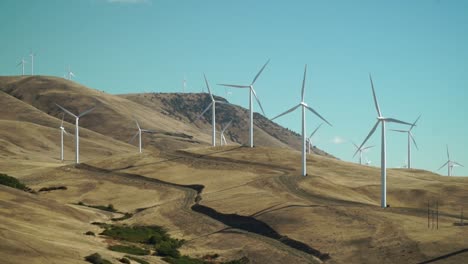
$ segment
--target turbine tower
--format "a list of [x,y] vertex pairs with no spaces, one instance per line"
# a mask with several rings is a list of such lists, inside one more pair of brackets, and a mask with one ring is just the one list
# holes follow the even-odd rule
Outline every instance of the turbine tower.
[[37,55],[31,51],[29,56],[31,57],[31,75],[34,75],[34,57]]
[[[220,145],[222,145],[220,146],[227,145],[227,143],[226,139],[224,135],[225,130],[231,125],[232,121],[231,119],[222,129],[220,133]],[[224,144],[223,143],[224,141]]]
[[411,131],[416,125],[417,122],[421,116],[421,114],[411,126],[410,129],[406,130],[400,130],[390,129],[393,131],[403,133],[407,133],[407,137],[408,145],[407,147],[408,149],[407,166],[408,169],[411,169],[411,140],[412,140],[417,150],[418,150],[418,147],[414,138],[414,136]]
[[383,117],[380,110],[375,92],[373,83],[371,75],[369,75],[375,106],[378,114],[376,123],[370,132],[361,145],[355,153],[353,157],[357,154],[358,150],[362,148],[369,138],[370,138],[377,128],[380,123],[382,128],[381,141],[381,208],[387,208],[386,193],[386,189],[387,191],[386,184],[386,135],[385,124],[388,122],[398,123],[408,125],[412,125],[412,124],[398,120],[393,118],[389,118]]
[[25,65],[27,62],[24,58],[24,56],[21,61],[17,64],[17,68],[18,66],[22,66],[22,74],[24,77],[25,73]]
[[448,172],[447,176],[452,176],[452,173],[453,167],[458,166],[464,167],[464,166],[457,162],[451,160],[450,158],[448,146],[447,144],[447,157],[448,161],[441,166],[438,170],[438,171],[444,167],[447,166],[448,170]]
[[204,76],[205,82],[210,96],[211,102],[204,110],[194,121],[198,119],[204,115],[209,109],[211,106],[212,110],[212,146],[216,146],[216,122],[215,115],[216,103],[224,104],[228,104],[228,103],[221,101],[215,100],[211,92],[211,90],[209,84],[205,75]]
[[69,135],[68,134],[63,126],[64,118],[65,114],[63,114],[60,127],[59,127],[61,131],[61,161],[65,160],[64,159],[64,134],[65,134]]
[[279,117],[287,114],[295,110],[300,107],[302,107],[302,176],[306,176],[307,174],[306,159],[306,119],[305,115],[306,113],[306,109],[312,112],[329,125],[333,126],[319,114],[312,108],[307,105],[304,101],[305,83],[306,79],[307,65],[305,65],[303,81],[302,83],[301,102],[297,105],[281,114],[271,119],[272,120],[273,120]]
[[271,60],[267,60],[267,62],[265,63],[261,69],[254,78],[250,85],[243,85],[221,84],[217,84],[228,87],[241,88],[248,88],[249,90],[249,123],[250,121],[249,130],[249,145],[251,148],[254,146],[253,137],[253,98],[254,96],[256,100],[260,107],[262,111],[263,115],[265,115],[265,113],[261,104],[258,98],[254,89],[254,84],[269,62]]
[[63,107],[57,104],[56,105],[66,113],[74,117],[75,117],[75,127],[76,131],[75,134],[76,152],[76,164],[79,164],[79,119],[85,115],[89,113],[95,109],[95,107],[93,107],[85,111],[80,114],[76,115],[69,111]]
[[321,123],[321,124],[317,126],[317,127],[306,140],[307,149],[307,153],[310,154],[311,154],[312,140],[311,142],[312,138],[317,131],[322,125],[324,123]]
[[139,153],[142,153],[142,132],[150,133],[154,133],[154,131],[152,130],[141,129],[141,128],[137,120],[135,118],[135,122],[136,124],[138,129],[135,135],[130,139],[129,143],[133,142],[137,135],[139,136]]
[[371,146],[360,148],[353,142],[352,143],[355,147],[358,152],[360,153],[359,158],[359,164],[362,165],[362,153],[368,149],[372,148],[373,147],[375,146]]
[[76,77],[76,75],[71,71],[70,64],[68,67],[67,77],[68,75],[68,80],[72,80],[72,77]]

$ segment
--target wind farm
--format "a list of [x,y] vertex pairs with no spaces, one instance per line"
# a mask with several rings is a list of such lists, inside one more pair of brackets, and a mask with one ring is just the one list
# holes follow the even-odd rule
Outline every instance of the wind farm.
[[0,28],[4,40],[0,53],[0,263],[12,264],[35,263],[225,264],[342,263],[463,263],[468,262],[466,212],[468,207],[467,126],[462,120],[468,111],[466,100],[468,39],[466,33],[468,4],[457,2],[405,2],[339,3],[308,1],[299,3],[217,2],[188,3],[145,1],[43,1],[39,2],[0,2],[8,26]]

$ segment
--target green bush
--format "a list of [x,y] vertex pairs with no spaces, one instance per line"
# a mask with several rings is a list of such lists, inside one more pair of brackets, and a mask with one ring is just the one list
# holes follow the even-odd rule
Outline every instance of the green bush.
[[119,252],[135,255],[149,255],[150,253],[150,251],[146,249],[145,249],[135,246],[117,245],[112,245],[114,246],[109,246],[108,249]]
[[136,243],[153,244],[149,243],[150,239],[154,236],[153,240],[158,240],[155,242],[171,239],[163,228],[158,226],[122,226],[106,225],[108,226],[103,226],[105,229],[101,234],[117,239]]
[[189,256],[182,256],[178,258],[168,257],[164,257],[163,260],[171,264],[209,264],[209,262],[206,262],[202,260],[188,257]]
[[17,179],[13,177],[3,174],[0,173],[0,185],[3,185],[21,190],[27,190],[27,187],[23,184]]
[[93,264],[112,264],[111,262],[107,260],[102,258],[99,253],[95,253],[85,257],[85,260]]
[[180,253],[177,248],[179,247],[181,247],[176,244],[175,244],[170,241],[162,241],[155,245],[155,247],[157,252],[157,255],[162,256],[167,256],[175,258],[179,258],[180,257]]
[[149,262],[145,261],[145,260],[134,257],[133,256],[125,255],[125,257],[134,261],[140,264],[149,264]]

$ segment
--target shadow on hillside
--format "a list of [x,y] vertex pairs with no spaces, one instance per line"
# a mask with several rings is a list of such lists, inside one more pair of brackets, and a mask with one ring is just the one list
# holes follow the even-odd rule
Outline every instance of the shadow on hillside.
[[435,262],[440,260],[444,259],[460,254],[467,252],[468,252],[468,248],[466,248],[461,250],[460,250],[444,255],[438,257],[425,261],[418,263],[419,264],[423,264]]

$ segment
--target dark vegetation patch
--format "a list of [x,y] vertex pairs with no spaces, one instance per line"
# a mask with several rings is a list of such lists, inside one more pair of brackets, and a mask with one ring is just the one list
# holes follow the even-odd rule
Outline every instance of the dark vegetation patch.
[[32,190],[22,183],[17,179],[11,176],[9,176],[6,174],[1,174],[0,172],[0,185],[4,185],[9,187],[14,188],[25,191],[30,191]]
[[95,233],[91,231],[88,231],[84,234],[90,236],[95,236]]
[[96,253],[90,255],[85,257],[85,260],[93,264],[111,264],[113,263],[107,260],[102,258],[100,254]]
[[250,260],[246,257],[245,256],[241,258],[240,259],[223,262],[212,260],[204,259],[206,258],[200,259],[192,258],[188,256],[183,256],[179,258],[164,257],[163,260],[171,264],[246,264],[250,263]]
[[108,206],[102,205],[90,205],[86,204],[81,201],[77,203],[79,204],[77,205],[84,206],[101,210],[110,212],[114,212],[114,213],[118,212],[112,204],[106,205]]
[[125,253],[135,255],[141,255],[141,256],[150,254],[150,251],[147,249],[141,248],[137,246],[131,245],[113,245],[108,247],[109,250]]
[[113,218],[110,220],[115,221],[120,221],[128,219],[132,217],[134,215],[131,213],[123,213],[125,214],[121,217]]
[[125,255],[125,257],[136,262],[140,264],[148,264],[150,263],[142,259],[135,257],[127,255]]
[[128,258],[122,257],[124,258],[119,259],[119,262],[126,264],[131,264],[130,260]]
[[39,189],[38,192],[54,191],[57,190],[67,190],[67,187],[65,186],[52,186],[50,187],[44,187]]

